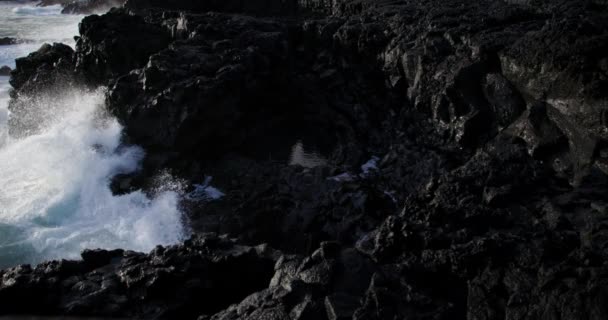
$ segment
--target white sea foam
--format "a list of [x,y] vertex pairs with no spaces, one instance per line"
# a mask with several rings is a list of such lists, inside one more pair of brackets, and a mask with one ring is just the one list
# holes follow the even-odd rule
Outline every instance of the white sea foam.
[[197,201],[209,201],[218,200],[224,197],[226,195],[221,191],[211,185],[212,177],[207,176],[202,184],[194,184],[194,190],[187,194],[185,197],[190,200]]
[[8,137],[7,123],[8,119],[8,112],[7,108],[9,97],[9,92],[8,77],[0,76],[0,148],[4,146]]
[[[161,192],[152,200],[140,191],[121,196],[113,196],[108,186],[109,178],[118,173],[127,173],[136,170],[144,152],[138,147],[120,147],[121,126],[112,118],[100,117],[100,110],[103,106],[103,91],[83,92],[73,90],[59,94],[56,98],[62,102],[63,108],[52,112],[62,115],[42,129],[41,133],[17,140],[10,140],[0,151],[0,267],[20,263],[35,263],[46,259],[77,258],[84,248],[123,248],[141,251],[147,251],[160,244],[171,244],[182,240],[186,235],[181,213],[178,209],[178,193],[174,191]],[[47,106],[44,101],[34,100],[36,104],[29,106],[31,110],[41,110]]]
[[25,6],[21,6],[13,8],[12,11],[13,13],[21,15],[30,15],[41,16],[56,15],[61,14],[62,9],[62,5],[55,5],[51,6],[41,7],[27,5]]
[[[85,92],[74,89],[60,90],[52,96],[37,96],[27,100],[29,113],[38,120],[36,124],[42,126],[35,134],[20,139],[8,138],[8,118],[12,116],[8,110],[8,77],[0,77],[0,268],[23,263],[37,263],[48,259],[77,258],[84,248],[122,248],[146,252],[157,245],[173,244],[183,239],[188,233],[178,206],[181,188],[174,188],[170,177],[164,175],[155,197],[151,200],[141,191],[114,197],[109,188],[109,179],[116,174],[130,172],[137,169],[144,152],[139,147],[120,147],[121,127],[114,118],[103,116],[103,91]],[[14,66],[14,59],[37,49],[45,42],[63,42],[73,46],[81,16],[60,15],[60,6],[40,8],[12,2],[0,3],[0,35],[29,41],[23,44],[0,47],[0,65]]]

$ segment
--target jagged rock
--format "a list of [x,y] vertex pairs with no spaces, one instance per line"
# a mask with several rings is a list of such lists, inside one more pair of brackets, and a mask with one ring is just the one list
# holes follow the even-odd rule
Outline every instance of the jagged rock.
[[32,108],[29,99],[33,96],[40,98],[47,96],[53,97],[58,90],[65,90],[71,88],[78,87],[78,78],[74,72],[74,50],[66,44],[43,44],[39,50],[30,54],[26,57],[17,59],[15,69],[11,72],[10,83],[13,88],[11,95],[12,99],[9,103],[9,109],[11,113],[9,120],[9,134],[14,137],[22,137],[37,132],[47,121],[48,113],[39,111],[31,112],[27,109]]
[[[192,318],[203,312],[217,311],[241,300],[249,294],[267,287],[274,272],[273,267],[278,258],[277,253],[264,246],[252,247],[239,246],[228,239],[211,235],[205,235],[188,240],[184,245],[165,248],[159,247],[147,255],[132,252],[114,251],[84,251],[82,263],[66,261],[46,263],[33,268],[22,266],[5,271],[0,286],[2,314],[26,314],[34,310],[38,313],[59,313],[77,316],[131,317],[136,315],[151,318]],[[34,288],[40,289],[40,294],[35,301],[27,301],[27,291]],[[54,292],[51,296],[41,292]],[[246,264],[247,270],[240,269]],[[163,301],[161,307],[157,301]]]
[[296,10],[296,1],[291,0],[285,1],[277,0],[263,1],[265,2],[256,1],[244,2],[231,0],[225,1],[204,1],[180,0],[169,2],[154,0],[128,0],[126,4],[126,8],[137,10],[152,8],[161,8],[171,10],[185,10],[199,12],[206,12],[210,11],[244,13],[268,15],[279,14],[293,14]]
[[139,16],[130,15],[124,11],[116,9],[102,16],[92,15],[83,19],[79,26],[80,36],[77,40],[76,47],[75,62],[76,70],[85,75],[87,80],[95,84],[104,84],[109,80],[127,74],[133,69],[140,68],[146,64],[150,55],[159,51],[168,46],[170,38],[168,31],[156,25],[147,23]]
[[[606,231],[608,151],[606,140],[607,15],[603,1],[542,0],[538,1],[377,1],[369,0],[216,2],[129,0],[125,8],[83,20],[76,52],[50,47],[19,63],[12,80],[18,95],[47,75],[74,68],[91,85],[108,84],[107,106],[125,127],[125,141],[143,146],[147,154],[140,172],[114,178],[111,186],[116,193],[151,187],[150,176],[166,169],[191,184],[183,204],[196,237],[182,245],[157,249],[151,253],[86,251],[81,262],[60,262],[1,271],[0,301],[11,304],[5,313],[28,313],[22,297],[33,295],[41,314],[95,315],[123,317],[225,319],[605,319]],[[220,199],[196,199],[196,188],[208,187],[210,175],[224,196]],[[204,232],[230,235],[225,237],[199,235]]]
[[44,44],[41,48],[25,57],[17,59],[15,71],[11,78],[10,83],[14,89],[23,93],[34,90],[39,90],[57,82],[58,78],[69,76],[73,69],[73,60],[74,50],[67,45],[55,43],[56,44]]

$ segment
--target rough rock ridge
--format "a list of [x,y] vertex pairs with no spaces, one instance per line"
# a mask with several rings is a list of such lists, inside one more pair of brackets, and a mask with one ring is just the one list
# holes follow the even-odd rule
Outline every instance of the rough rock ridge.
[[608,9],[605,1],[540,0],[536,1],[374,1],[370,0],[296,1],[181,1],[128,0],[124,8],[83,19],[75,52],[58,44],[46,46],[18,62],[10,83],[14,86],[11,125],[26,134],[36,126],[18,113],[21,96],[53,89],[58,76],[89,87],[108,86],[106,105],[125,127],[125,142],[142,145],[148,151],[141,172],[112,180],[116,194],[139,188],[153,190],[154,176],[167,170],[193,187],[211,182],[226,195],[215,202],[185,196],[183,206],[195,235],[185,243],[146,254],[120,251],[85,251],[81,262],[49,262],[36,267],[22,266],[0,272],[0,313],[11,314],[37,314],[144,318],[261,319],[608,319],[607,245],[608,99]]

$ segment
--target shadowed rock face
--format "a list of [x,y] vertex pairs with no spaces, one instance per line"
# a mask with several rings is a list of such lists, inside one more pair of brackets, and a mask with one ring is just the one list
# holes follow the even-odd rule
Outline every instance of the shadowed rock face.
[[[166,169],[191,184],[200,184],[207,175],[226,197],[209,202],[184,199],[183,205],[196,236],[184,244],[143,254],[99,251],[83,253],[84,262],[51,262],[34,268],[22,267],[1,272],[0,301],[11,302],[6,313],[31,314],[31,305],[11,301],[36,293],[39,314],[164,318],[247,319],[606,319],[606,242],[608,146],[606,142],[608,10],[603,1],[382,1],[360,0],[310,1],[177,1],[129,0],[124,8],[83,20],[75,53],[56,45],[47,47],[18,62],[13,75],[13,104],[18,104],[20,94],[53,88],[53,82],[40,82],[60,74],[91,86],[108,85],[107,106],[125,127],[125,143],[141,144],[148,152],[140,173],[116,177],[111,185],[117,194],[137,188],[153,188],[151,176]],[[320,160],[304,166],[293,161],[294,149],[304,158],[308,149]]]
[[113,20],[94,15],[84,18],[79,27],[80,36],[77,40],[75,58],[75,68],[78,73],[84,74],[87,80],[93,84],[104,84],[109,80],[125,74],[134,68],[143,67],[146,63],[150,55],[166,47],[169,43],[170,39],[168,31],[159,26],[145,22],[143,18],[122,13],[123,14],[113,14]]

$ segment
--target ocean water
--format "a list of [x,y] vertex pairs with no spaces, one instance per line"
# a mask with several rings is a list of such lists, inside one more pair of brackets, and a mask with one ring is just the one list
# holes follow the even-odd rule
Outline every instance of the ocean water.
[[[7,123],[10,113],[7,108],[9,86],[7,77],[0,77],[0,268],[27,263],[33,264],[52,259],[78,259],[81,251],[87,248],[121,248],[146,252],[158,245],[172,244],[184,239],[188,233],[178,206],[180,195],[179,188],[174,186],[161,187],[152,199],[140,191],[120,196],[113,196],[108,185],[112,175],[136,171],[144,154],[137,146],[121,146],[120,140],[122,129],[116,120],[105,113],[103,88],[91,92],[74,89],[67,89],[52,96],[31,99],[27,106],[32,113],[48,115],[43,127],[37,134],[18,139],[8,136]],[[62,42],[72,45],[81,16],[60,15],[60,7],[37,8],[34,3],[3,2],[0,6],[0,37],[15,37],[29,41],[25,44],[0,46],[0,65],[14,66],[14,59],[38,48],[45,42]],[[170,178],[164,178],[164,184],[174,184]]]
[[61,6],[41,7],[35,7],[36,2],[0,2],[0,38],[7,37],[13,37],[27,41],[23,44],[4,46],[0,47],[0,66],[7,65],[14,68],[14,58],[24,56],[37,49],[44,43],[60,42],[74,46],[74,41],[73,37],[78,34],[78,24],[83,16],[71,15],[61,15]]

